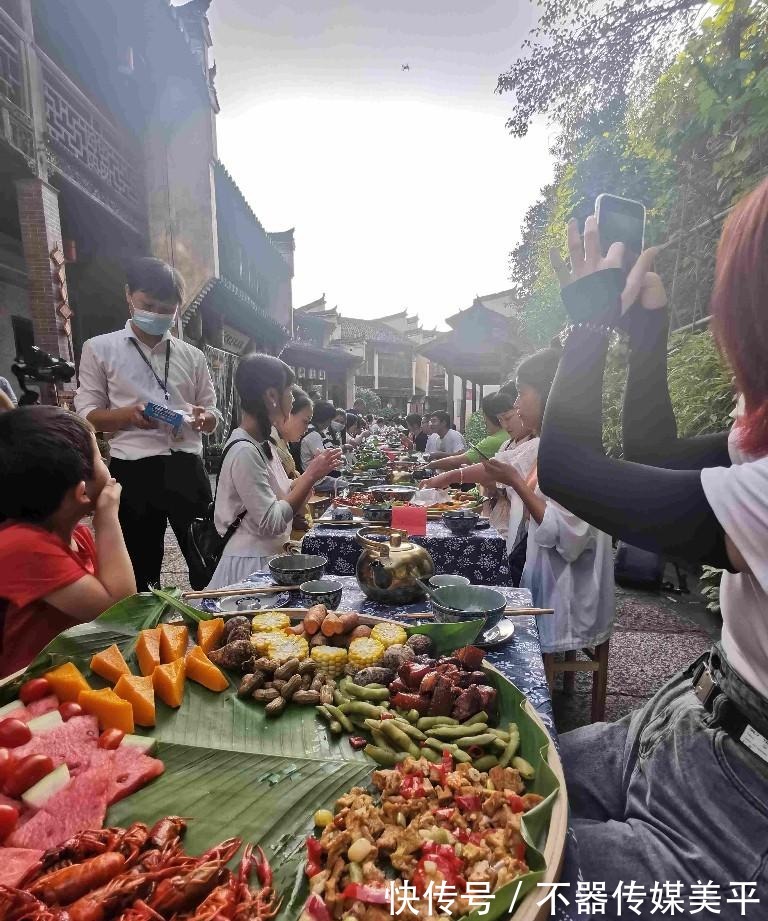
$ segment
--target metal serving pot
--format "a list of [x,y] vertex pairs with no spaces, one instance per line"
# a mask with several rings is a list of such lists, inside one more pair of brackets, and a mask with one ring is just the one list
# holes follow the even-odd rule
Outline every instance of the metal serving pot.
[[[434,573],[434,565],[430,553],[423,547],[407,540],[407,532],[385,527],[370,526],[361,528],[355,537],[363,549],[356,566],[357,581],[364,594],[372,600],[393,605],[405,605],[425,599],[425,592],[418,580],[428,580]],[[371,539],[371,534],[385,539],[375,540]]]

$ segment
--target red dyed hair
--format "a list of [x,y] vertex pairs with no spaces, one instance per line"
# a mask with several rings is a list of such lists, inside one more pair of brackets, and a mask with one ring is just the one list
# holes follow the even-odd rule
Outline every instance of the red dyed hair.
[[719,346],[732,366],[738,388],[744,397],[745,413],[740,420],[740,448],[749,454],[762,456],[768,453],[768,178],[737,204],[726,221],[718,248],[712,306],[712,328]]

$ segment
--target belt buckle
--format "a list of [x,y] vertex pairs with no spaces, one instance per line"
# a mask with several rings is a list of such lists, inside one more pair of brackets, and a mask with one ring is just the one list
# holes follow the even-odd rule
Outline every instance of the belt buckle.
[[713,700],[721,691],[720,687],[714,680],[708,668],[705,666],[697,676],[694,676],[694,692],[696,696],[706,709],[710,709]]

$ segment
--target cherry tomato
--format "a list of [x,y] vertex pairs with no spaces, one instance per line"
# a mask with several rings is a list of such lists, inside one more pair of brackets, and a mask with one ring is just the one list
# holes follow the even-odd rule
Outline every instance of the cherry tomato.
[[29,680],[22,685],[19,692],[19,697],[24,705],[41,699],[51,693],[51,687],[47,679],[42,677]]
[[10,748],[14,748],[24,744],[30,740],[32,735],[27,724],[20,720],[15,718],[9,718],[4,720],[0,721],[0,746]]
[[5,782],[4,789],[5,794],[13,798],[17,798],[36,783],[53,771],[54,767],[52,759],[48,756],[40,754],[31,754],[16,762],[11,769],[10,773]]
[[124,732],[115,728],[111,728],[102,732],[98,740],[98,747],[103,749],[112,750],[117,749],[122,742],[125,736]]
[[1,787],[7,775],[10,771],[13,759],[11,753],[8,748],[0,748],[0,785]]
[[58,709],[63,721],[65,722],[74,717],[82,716],[85,713],[79,703],[72,701],[61,703]]
[[12,805],[8,804],[0,805],[0,845],[14,829],[17,823],[19,816],[18,809]]

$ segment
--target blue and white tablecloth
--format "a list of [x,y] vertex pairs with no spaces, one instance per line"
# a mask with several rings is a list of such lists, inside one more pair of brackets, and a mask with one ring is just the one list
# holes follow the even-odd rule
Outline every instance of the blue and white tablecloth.
[[[455,574],[464,576],[477,585],[496,585],[509,583],[510,575],[504,538],[493,528],[475,531],[467,537],[457,537],[440,521],[427,521],[427,536],[408,538],[427,549],[432,557],[436,574]],[[357,560],[362,550],[355,538],[357,528],[323,527],[320,521],[303,538],[302,553],[325,555],[329,561],[325,572],[336,575],[354,575]]]

